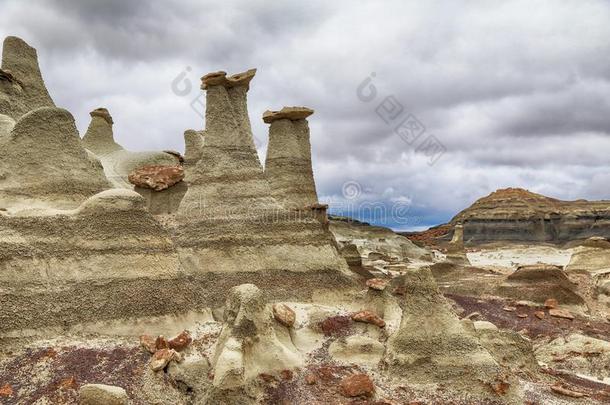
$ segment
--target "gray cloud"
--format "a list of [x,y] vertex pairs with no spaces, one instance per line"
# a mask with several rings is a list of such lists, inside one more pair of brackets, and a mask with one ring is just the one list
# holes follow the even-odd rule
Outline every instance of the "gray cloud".
[[[119,142],[132,150],[183,148],[182,132],[187,128],[203,128],[202,105],[190,106],[199,95],[199,76],[218,69],[235,72],[256,66],[259,70],[249,95],[252,124],[264,158],[267,127],[260,118],[264,109],[304,104],[317,110],[310,120],[315,172],[321,197],[340,204],[342,184],[354,180],[363,187],[362,201],[377,201],[390,206],[397,201],[411,201],[410,214],[419,219],[419,225],[388,222],[395,227],[423,226],[445,221],[478,198],[500,187],[519,186],[559,198],[610,198],[606,193],[610,163],[607,158],[610,142],[610,4],[603,0],[569,2],[512,0],[499,3],[479,1],[458,4],[448,0],[429,1],[295,2],[174,0],[154,2],[40,0],[27,3],[11,0],[0,2],[0,35],[19,35],[38,49],[45,80],[56,102],[72,111],[82,132],[87,128],[91,108],[107,106],[115,118],[115,133]],[[374,111],[386,96],[394,96],[406,113],[412,113],[447,149],[435,166],[415,145],[408,145],[393,130],[398,121],[387,124]],[[377,97],[369,103],[357,99],[356,88],[373,72]],[[171,86],[176,78],[191,91],[177,97]]]

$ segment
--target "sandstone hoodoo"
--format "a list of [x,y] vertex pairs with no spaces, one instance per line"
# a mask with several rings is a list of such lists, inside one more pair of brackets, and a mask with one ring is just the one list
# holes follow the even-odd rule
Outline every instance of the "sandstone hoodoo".
[[147,152],[133,152],[125,150],[122,146],[115,142],[114,138],[113,127],[114,121],[107,109],[103,108],[98,108],[90,112],[91,121],[87,130],[82,140],[83,145],[101,161],[106,177],[110,180],[114,187],[121,188],[133,188],[128,179],[129,174],[140,167],[154,165],[175,165],[179,164],[179,159],[174,155],[169,153],[153,151]]
[[302,209],[315,205],[318,201],[312,169],[310,138],[308,123],[306,119],[309,115],[313,114],[313,110],[303,107],[284,107],[281,111],[268,111],[263,114],[264,122],[271,124],[269,130],[269,143],[265,166],[265,175],[269,179],[272,194],[285,208]]
[[0,114],[4,114],[16,121],[30,111],[43,107],[56,107],[48,92],[41,74],[36,50],[19,38],[10,36],[5,38],[3,45],[2,60],[2,66],[0,72]]
[[[195,142],[193,148],[199,149],[197,161],[187,171],[188,190],[180,205],[177,215],[179,225],[175,230],[176,239],[181,251],[189,259],[184,262],[188,272],[203,273],[208,277],[217,277],[220,281],[226,272],[240,275],[242,281],[268,280],[268,295],[284,294],[286,287],[274,281],[278,278],[285,279],[287,271],[299,286],[295,292],[309,296],[313,289],[333,288],[353,283],[352,277],[345,262],[338,253],[331,234],[311,212],[296,215],[279,201],[268,177],[264,172],[255,148],[247,107],[247,94],[256,71],[252,69],[229,77],[223,72],[210,73],[202,78],[202,87],[206,92],[206,126],[203,132],[204,143]],[[295,190],[284,189],[282,201],[300,198]],[[306,148],[309,154],[309,139],[306,144],[293,144],[294,148]],[[286,153],[302,153],[301,149]]]

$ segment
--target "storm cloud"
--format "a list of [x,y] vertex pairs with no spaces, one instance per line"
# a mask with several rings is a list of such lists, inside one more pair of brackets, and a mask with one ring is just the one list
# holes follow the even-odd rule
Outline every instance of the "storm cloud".
[[[183,130],[205,126],[199,76],[219,69],[233,73],[255,67],[259,70],[249,93],[250,113],[260,155],[264,158],[268,130],[260,118],[264,110],[302,104],[317,110],[310,120],[315,174],[321,201],[329,202],[336,213],[352,214],[399,230],[442,223],[480,197],[502,187],[520,187],[561,199],[610,199],[610,23],[610,3],[604,0],[554,1],[359,1],[266,2],[262,1],[68,1],[64,0],[28,1],[0,0],[0,36],[18,35],[37,48],[43,74],[55,103],[72,111],[83,134],[92,109],[106,106],[114,117],[116,140],[130,150],[165,149],[183,150]],[[407,134],[399,128],[406,118],[416,121],[422,130]],[[385,216],[370,215],[375,204],[385,207]]]

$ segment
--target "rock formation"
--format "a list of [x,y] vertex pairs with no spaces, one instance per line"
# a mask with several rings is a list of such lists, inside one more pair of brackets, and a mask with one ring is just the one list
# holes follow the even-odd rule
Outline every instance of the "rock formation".
[[115,187],[120,188],[133,188],[128,179],[129,174],[136,169],[143,166],[158,165],[174,165],[179,164],[179,160],[170,153],[160,152],[131,152],[126,150],[114,141],[113,126],[114,122],[108,110],[104,108],[98,108],[90,112],[91,117],[91,121],[86,133],[83,138],[83,145],[100,159],[106,176]]
[[299,209],[312,206],[318,203],[312,168],[310,139],[308,123],[305,118],[313,114],[313,110],[303,107],[285,107],[280,111],[266,111],[263,116],[264,121],[271,124],[269,130],[269,144],[266,158],[265,173],[270,182],[272,195],[286,208]]
[[554,298],[562,304],[584,304],[583,298],[577,294],[576,287],[568,278],[561,268],[556,266],[540,264],[541,265],[531,265],[521,266],[500,285],[497,290],[498,295],[515,299],[541,303],[550,298]]
[[397,234],[387,228],[378,226],[374,226],[364,223],[332,216],[329,228],[341,249],[349,245],[354,245],[360,253],[361,258],[368,258],[372,254],[379,254],[385,257],[393,257],[399,260],[405,261],[412,260],[431,260],[430,253],[426,250],[417,246],[407,238]]
[[0,283],[4,287],[0,292],[0,332],[25,328],[29,329],[132,317],[160,315],[184,311],[187,302],[197,302],[198,287],[187,281],[179,282],[180,265],[176,249],[168,234],[146,209],[144,199],[132,190],[111,189],[95,195],[84,202],[76,210],[44,212],[33,215],[3,215],[0,211],[0,232],[2,249],[0,253]]
[[[559,243],[597,236],[610,238],[610,201],[563,201],[547,197],[520,188],[508,188],[496,191],[485,197],[478,200],[471,206],[456,215],[451,221],[451,226],[461,222],[464,227],[464,240],[473,245],[488,242],[498,241],[517,242],[544,242]],[[444,239],[448,240],[451,236],[447,234]]]
[[202,151],[204,143],[204,131],[186,130],[184,133],[185,144],[184,165],[187,169],[195,165],[201,159]]
[[223,329],[217,343],[212,364],[214,368],[214,375],[213,386],[218,389],[229,389],[243,386],[261,373],[272,373],[301,366],[303,362],[301,355],[292,342],[287,328],[275,320],[263,294],[254,284],[244,284],[231,289],[228,295],[225,308]]
[[412,383],[443,383],[451,385],[453,389],[466,391],[476,396],[485,392],[484,385],[485,381],[491,382],[500,372],[500,367],[478,341],[466,331],[438,289],[429,269],[424,268],[419,271],[410,271],[399,280],[405,291],[403,298],[403,314],[399,329],[388,340],[385,359],[388,374],[396,378],[407,378]]
[[594,237],[588,239],[579,246],[574,249],[569,263],[566,267],[566,271],[571,272],[576,272],[581,271],[593,273],[610,273],[610,243],[604,238]]
[[[312,214],[291,212],[283,207],[272,195],[270,184],[265,176],[255,148],[247,110],[247,91],[255,73],[254,69],[229,77],[223,72],[210,73],[202,78],[202,87],[206,92],[206,114],[205,143],[202,148],[198,141],[193,142],[193,149],[200,153],[187,153],[186,160],[197,164],[187,170],[186,179],[190,186],[179,208],[177,218],[180,225],[174,231],[187,271],[212,276],[239,271],[244,282],[262,277],[275,278],[290,271],[290,281],[302,280],[308,287],[298,292],[306,294],[309,288],[337,286],[347,281],[348,268],[333,244],[332,236]],[[274,282],[270,282],[271,294],[277,293]],[[192,155],[200,155],[199,159],[190,160]],[[188,137],[196,137],[195,133],[188,131]]]
[[109,187],[98,160],[86,152],[82,145],[72,116],[68,111],[53,107],[40,107],[21,116],[9,132],[0,137],[0,148],[3,152],[3,158],[0,162],[0,204],[9,211],[38,208],[74,208],[87,198]]
[[5,38],[3,45],[2,60],[2,66],[0,70],[0,114],[8,115],[16,121],[28,112],[41,107],[55,107],[44,83],[39,67],[36,50],[17,37],[10,36]]
[[448,245],[446,259],[450,262],[455,264],[469,266],[470,264],[469,260],[468,260],[464,246],[464,233],[463,226],[460,222],[454,226],[454,231],[453,236],[451,241]]

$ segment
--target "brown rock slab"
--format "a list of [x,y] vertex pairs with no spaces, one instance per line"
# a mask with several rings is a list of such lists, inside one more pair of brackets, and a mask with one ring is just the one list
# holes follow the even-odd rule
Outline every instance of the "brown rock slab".
[[549,315],[556,317],[573,320],[574,318],[570,311],[563,309],[550,309],[549,311]]
[[352,315],[352,320],[359,322],[363,322],[373,324],[381,328],[385,327],[385,321],[377,315],[371,311],[366,310],[362,311],[356,313]]
[[344,378],[341,382],[341,391],[344,396],[349,397],[355,397],[364,395],[368,397],[372,396],[375,390],[375,387],[371,379],[365,374],[354,374]]
[[227,77],[227,73],[223,71],[208,73],[201,78],[202,82],[201,89],[205,90],[212,86],[223,86],[228,88],[240,86],[247,86],[249,89],[249,84],[256,74],[256,69],[250,69],[244,72],[235,74]]
[[581,398],[585,396],[585,394],[568,388],[566,387],[562,384],[558,382],[551,386],[551,390],[562,395],[567,396],[574,398]]
[[189,332],[185,330],[175,337],[171,339],[167,342],[169,348],[178,351],[178,352],[184,350],[192,341],[192,339]]
[[156,339],[155,344],[156,350],[166,349],[169,348],[167,340],[163,335],[159,335]]
[[181,355],[173,349],[160,349],[154,354],[152,359],[150,363],[150,366],[153,371],[158,371],[164,369],[168,365],[170,361],[180,362],[182,359]]
[[154,165],[139,167],[131,172],[128,177],[129,182],[138,187],[150,189],[157,191],[162,191],[180,182],[184,179],[184,170],[182,166],[178,165],[174,166]]
[[294,325],[296,318],[296,314],[291,308],[286,305],[281,303],[276,303],[278,304],[274,304],[272,308],[274,317],[278,322],[287,327],[291,327]]
[[156,339],[153,337],[149,335],[141,335],[140,338],[140,344],[142,348],[143,348],[150,353],[153,354],[155,353],[157,349],[156,344]]
[[387,287],[388,283],[387,281],[379,278],[373,278],[366,281],[366,285],[371,289],[382,291]]
[[556,308],[557,308],[558,304],[557,300],[552,298],[548,298],[550,299],[546,299],[544,303],[545,308],[549,309]]
[[279,111],[274,111],[268,110],[263,113],[263,121],[268,124],[280,119],[299,120],[305,119],[314,113],[314,110],[306,107],[284,107]]

